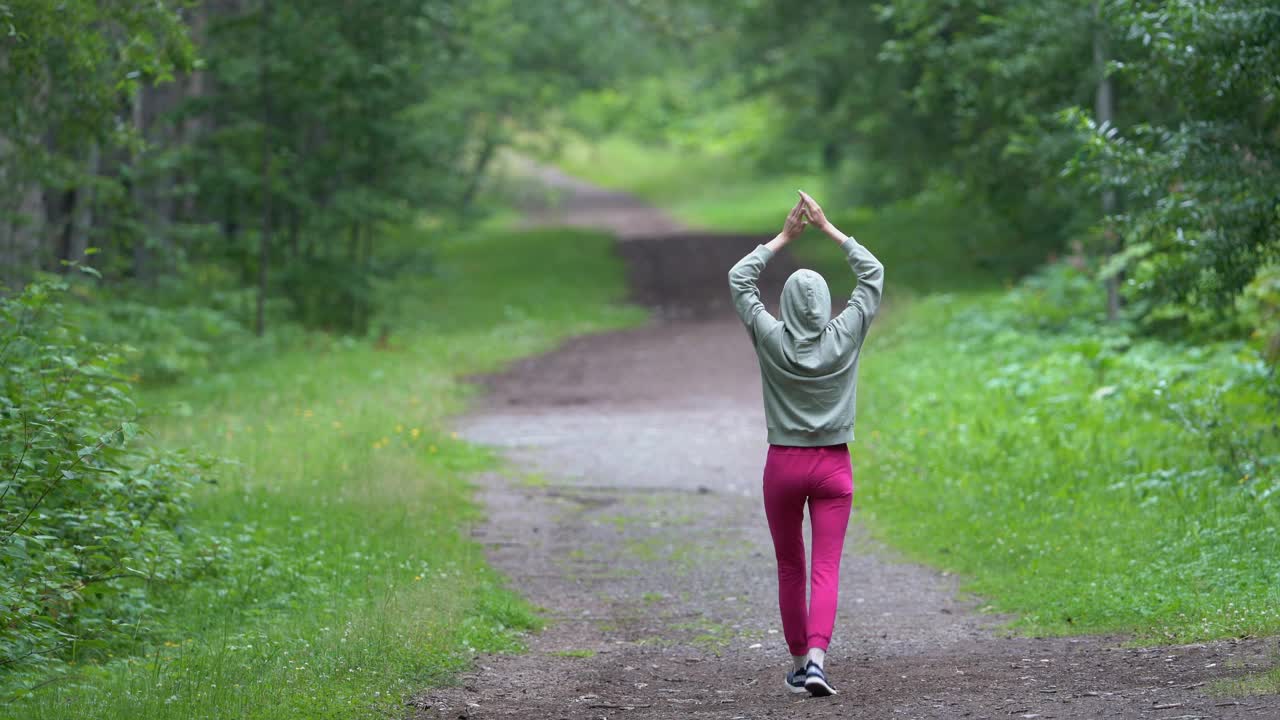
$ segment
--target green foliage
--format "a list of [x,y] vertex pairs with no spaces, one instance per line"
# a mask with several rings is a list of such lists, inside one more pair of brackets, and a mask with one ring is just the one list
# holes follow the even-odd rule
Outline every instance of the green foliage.
[[368,333],[378,287],[395,274],[386,267],[399,253],[381,246],[386,230],[426,214],[446,223],[471,217],[496,155],[521,129],[540,126],[546,115],[580,92],[655,67],[655,48],[665,43],[646,29],[652,21],[636,8],[576,0],[551,5],[513,0],[392,0],[370,7],[332,0],[225,2],[27,2],[0,5],[0,52],[6,69],[0,85],[10,99],[0,114],[0,278],[20,283],[38,269],[56,270],[98,248],[97,265],[111,286],[129,280],[150,289],[169,278],[212,265],[231,271],[236,286],[255,286],[264,305],[283,297],[303,325],[358,334]]
[[78,305],[72,309],[88,335],[96,340],[123,348],[127,367],[137,379],[152,383],[168,383],[210,372],[233,363],[247,354],[255,344],[253,336],[242,324],[225,312],[210,307],[195,305],[165,306],[134,300],[102,297],[98,303]]
[[633,193],[669,211],[678,219],[694,227],[764,232],[774,229],[780,211],[784,217],[789,206],[784,205],[799,187],[821,194],[822,178],[812,173],[766,174],[750,158],[739,154],[740,145],[711,150],[702,142],[684,142],[666,135],[659,145],[644,144],[624,136],[612,136],[594,142],[574,133],[562,133],[556,137],[557,145],[545,157],[570,173],[605,187]]
[[42,671],[66,669],[55,661],[69,657],[92,657],[105,647],[122,647],[139,639],[142,620],[164,610],[155,604],[156,588],[183,586],[224,558],[219,541],[188,526],[193,490],[209,476],[209,461],[185,453],[142,448],[135,439],[141,429],[131,389],[118,372],[123,358],[109,346],[87,341],[62,315],[64,283],[44,281],[30,284],[20,296],[0,298],[0,479],[0,662],[11,690]]
[[1008,300],[1018,311],[1010,320],[1020,326],[1029,326],[1037,330],[1053,332],[1076,332],[1083,335],[1097,332],[1105,320],[1105,298],[1092,273],[1072,262],[1061,262],[1046,265],[1021,280],[1009,293]]
[[569,334],[624,327],[643,320],[643,312],[625,305],[624,274],[609,236],[583,231],[445,233],[417,228],[386,237],[387,246],[433,246],[435,273],[395,280],[401,304],[389,304],[375,322],[393,329],[384,341],[341,338],[256,355],[244,363],[143,393],[140,403],[164,419],[154,424],[156,448],[196,446],[235,463],[216,483],[193,488],[185,531],[222,537],[227,557],[189,585],[160,584],[150,602],[157,608],[139,621],[140,647],[117,642],[61,668],[61,680],[6,708],[6,718],[91,717],[105,720],[213,718],[384,718],[402,711],[405,695],[432,683],[447,683],[479,652],[511,651],[539,620],[490,568],[467,528],[479,518],[469,474],[495,468],[494,454],[451,435],[445,423],[477,389],[459,376],[496,369],[516,357],[546,350]]
[[[973,289],[1008,280],[1039,265],[1044,259],[1035,246],[1026,246],[994,217],[964,205],[964,191],[940,181],[912,197],[873,209],[844,203],[830,180],[817,173],[774,175],[738,154],[702,150],[697,146],[647,145],[621,135],[592,142],[570,132],[558,136],[559,153],[551,157],[566,171],[606,187],[637,194],[695,228],[766,235],[777,232],[798,188],[821,198],[829,215],[841,229],[869,243],[881,259],[892,268],[894,287],[922,292]],[[837,296],[853,290],[847,262],[835,245],[812,230],[788,248],[803,263],[823,272]]]
[[1089,54],[1089,8],[1072,0],[1039,3],[908,0],[880,4],[823,0],[797,14],[789,3],[767,0],[745,8],[720,6],[738,44],[729,71],[744,94],[767,97],[781,112],[768,142],[786,149],[786,155],[805,157],[839,181],[844,203],[877,206],[907,199],[942,183],[963,195],[965,205],[983,207],[982,218],[996,216],[1023,245],[1037,246],[1043,256],[1089,219],[1082,192],[1058,176],[1072,148],[1070,134],[1055,124],[1053,112],[1091,97]]
[[1251,337],[1266,360],[1273,366],[1280,364],[1280,264],[1271,264],[1260,269],[1252,281],[1245,289],[1238,302],[1242,319],[1251,330]]
[[[120,122],[120,112],[141,87],[163,83],[194,66],[194,54],[181,13],[186,0],[162,0],[140,3],[129,0],[75,0],[53,3],[42,0],[18,0],[0,5],[0,54],[4,68],[0,75],[0,93],[6,100],[0,107],[0,253],[0,279],[22,280],[37,268],[55,269],[55,258],[69,258],[67,238],[73,234],[83,239],[90,228],[71,228],[76,223],[52,211],[78,190],[98,193],[102,207],[110,207],[126,197],[137,173],[133,170],[102,175],[96,166],[102,150],[136,150],[140,142],[139,128]],[[100,233],[105,239],[133,222],[131,212],[124,212]],[[43,232],[50,215],[58,218],[60,232]]]
[[[1129,0],[1024,2],[1002,1],[901,0],[879,3],[818,0],[799,13],[782,0],[763,0],[743,5],[707,4],[731,50],[703,54],[704,82],[732,96],[774,109],[758,145],[779,150],[769,170],[821,169],[847,204],[884,206],[945,184],[974,215],[973,232],[993,218],[1031,254],[1047,256],[1078,240],[1096,258],[1120,252],[1106,264],[1105,277],[1122,276],[1128,316],[1142,320],[1144,330],[1224,336],[1234,332],[1233,303],[1260,267],[1277,257],[1280,199],[1276,199],[1277,73],[1280,63],[1280,12],[1267,0],[1219,0],[1165,4]],[[1105,76],[1115,108],[1105,123],[1095,117]],[[1006,251],[1001,237],[988,251]]]
[[[0,91],[8,100],[0,111],[0,137],[8,146],[2,156],[8,172],[2,176],[8,192],[20,182],[35,179],[70,188],[83,180],[70,160],[90,142],[126,142],[131,138],[115,124],[121,96],[134,92],[144,83],[160,82],[193,65],[193,51],[180,15],[181,0],[139,3],[128,0],[71,0],[52,4],[43,0],[13,0],[0,7],[0,25],[4,30],[5,73],[0,74]],[[51,150],[46,131],[58,140]]]
[[1132,54],[1113,63],[1115,76],[1161,100],[1160,108],[1130,125],[1102,126],[1082,110],[1064,114],[1067,122],[1080,130],[1083,144],[1071,169],[1092,186],[1116,189],[1129,205],[1109,221],[1109,228],[1123,238],[1130,251],[1120,269],[1128,271],[1124,288],[1136,314],[1157,328],[1198,327],[1220,332],[1238,297],[1261,266],[1280,257],[1280,172],[1276,138],[1280,130],[1277,72],[1280,67],[1280,8],[1264,0],[1219,0],[1165,5],[1126,2],[1108,3],[1108,21],[1135,47]]
[[1177,642],[1280,631],[1275,579],[1280,566],[1280,441],[1268,386],[1274,380],[1258,355],[1237,343],[1194,347],[1132,337],[1045,313],[1051,297],[1094,315],[1098,304],[1076,292],[1077,271],[1058,268],[1006,297],[938,295],[895,310],[891,324],[873,335],[863,367],[860,416],[871,421],[853,447],[862,504],[877,531],[918,557],[969,576],[969,588],[990,599],[992,609],[1019,614],[1018,626],[1033,633],[1134,632],[1143,639]]

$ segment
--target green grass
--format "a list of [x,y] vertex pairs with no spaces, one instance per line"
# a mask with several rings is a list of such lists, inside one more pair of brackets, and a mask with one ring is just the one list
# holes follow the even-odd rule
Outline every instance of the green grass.
[[496,369],[510,359],[547,349],[567,335],[631,325],[643,319],[643,311],[624,306],[623,273],[608,236],[582,231],[519,232],[488,230],[438,239],[417,230],[406,239],[434,243],[438,250],[435,275],[405,279],[390,346],[342,340],[279,355],[254,365],[144,396],[158,443],[199,447],[234,460],[195,500],[194,525],[223,539],[228,561],[196,585],[160,593],[151,626],[159,640],[142,655],[77,662],[70,676],[7,708],[6,717],[127,719],[206,718],[380,718],[401,713],[404,694],[449,680],[476,652],[517,649],[521,631],[538,626],[538,618],[485,563],[482,551],[465,530],[480,518],[467,475],[499,463],[489,452],[456,438],[444,422],[476,391],[459,377]]
[[557,656],[573,658],[590,658],[596,656],[596,651],[591,649],[569,649],[567,650],[555,651],[550,654]]
[[1238,697],[1252,695],[1275,695],[1280,694],[1280,665],[1266,672],[1250,674],[1242,677],[1218,681],[1210,684],[1209,688],[1210,692],[1216,695],[1231,697]]
[[[1123,632],[1142,642],[1183,641],[1280,633],[1280,439],[1270,430],[1274,406],[1258,389],[1263,374],[1256,354],[1234,345],[1191,347],[1155,341],[1131,341],[1086,320],[1097,307],[1097,286],[1084,283],[1092,302],[1035,288],[1007,294],[1017,274],[1041,262],[942,187],[909,202],[875,210],[843,207],[819,182],[803,179],[761,180],[759,172],[720,158],[646,149],[625,140],[611,140],[590,151],[571,145],[562,165],[610,187],[634,191],[695,225],[728,231],[772,233],[781,222],[797,182],[817,196],[837,225],[869,246],[886,265],[885,310],[873,329],[860,374],[858,439],[852,447],[859,505],[875,534],[918,560],[961,573],[992,610],[1013,613],[1017,630],[1029,633]],[[852,280],[837,247],[811,231],[789,246],[801,263],[824,272],[836,297],[851,290]],[[1036,318],[1084,322],[1060,331],[1041,330]]]
[[1136,342],[1126,352],[1108,353],[1097,336],[1039,332],[1019,321],[1019,309],[994,293],[961,296],[937,295],[897,309],[890,322],[873,330],[860,373],[858,438],[853,447],[858,504],[877,533],[913,557],[969,577],[968,589],[988,599],[990,609],[1017,614],[1016,627],[1029,633],[1131,632],[1140,642],[1190,641],[1280,632],[1280,485],[1271,472],[1252,477],[1253,459],[1280,458],[1280,442],[1268,432],[1268,405],[1252,381],[1261,379],[1255,359],[1237,346],[1184,347],[1152,341]]

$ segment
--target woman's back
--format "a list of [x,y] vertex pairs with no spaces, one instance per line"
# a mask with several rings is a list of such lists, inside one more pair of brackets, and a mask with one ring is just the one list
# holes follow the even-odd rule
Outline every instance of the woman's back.
[[734,303],[751,336],[760,364],[769,443],[784,445],[816,446],[852,442],[854,435],[857,369],[861,346],[879,305],[883,286],[883,265],[864,247],[848,236],[840,244],[859,281],[844,312],[830,319],[830,295],[824,278],[810,270],[796,270],[784,286],[781,302],[781,322],[768,313],[760,299],[757,284],[758,276],[775,252],[762,244],[733,267],[728,274]]

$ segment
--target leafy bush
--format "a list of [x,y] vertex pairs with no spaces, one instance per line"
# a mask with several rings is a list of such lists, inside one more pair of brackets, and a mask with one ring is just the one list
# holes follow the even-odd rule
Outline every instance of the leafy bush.
[[91,338],[109,345],[130,348],[125,353],[131,371],[152,383],[167,383],[208,371],[255,340],[246,327],[228,314],[209,307],[195,306],[164,307],[130,299],[106,300],[74,310]]
[[1280,208],[1275,190],[1280,179],[1274,138],[1278,127],[1274,80],[1280,63],[1280,9],[1267,0],[1216,0],[1193,3],[1102,3],[1105,21],[1123,34],[1133,56],[1124,57],[1111,68],[1121,81],[1161,101],[1137,123],[1101,124],[1081,109],[1063,113],[1064,120],[1081,132],[1081,148],[1067,168],[1094,189],[1114,188],[1124,200],[1124,210],[1110,218],[1111,229],[1124,239],[1125,251],[1117,257],[1127,276],[1122,290],[1137,314],[1156,327],[1197,328],[1224,336],[1235,300],[1259,270],[1280,252]]
[[110,644],[137,638],[138,622],[145,616],[162,610],[151,603],[152,586],[181,583],[220,560],[222,547],[184,524],[192,489],[208,475],[210,460],[181,453],[139,448],[134,441],[140,430],[130,388],[119,372],[123,357],[109,345],[88,341],[64,315],[62,299],[67,286],[61,281],[33,282],[19,296],[0,298],[0,594],[0,666],[20,682],[35,673],[59,670],[58,658],[92,656]]
[[1251,330],[1251,336],[1268,362],[1273,366],[1280,364],[1280,264],[1271,264],[1261,269],[1250,284],[1245,289],[1237,303],[1242,319]]
[[314,340],[304,328],[290,320],[295,306],[284,298],[269,299],[266,307],[268,331],[264,337],[255,337],[248,324],[257,297],[255,288],[225,289],[225,278],[209,278],[206,265],[174,280],[167,279],[150,288],[128,285],[111,288],[102,284],[72,283],[61,311],[68,322],[78,328],[88,340],[112,347],[124,358],[119,372],[148,386],[167,385],[183,381],[199,382],[216,373],[223,373],[248,361]]
[[1047,264],[1022,280],[1008,295],[1004,301],[1015,310],[1013,318],[1022,325],[1052,331],[1095,326],[1105,316],[1105,299],[1100,282],[1084,269],[1067,262]]

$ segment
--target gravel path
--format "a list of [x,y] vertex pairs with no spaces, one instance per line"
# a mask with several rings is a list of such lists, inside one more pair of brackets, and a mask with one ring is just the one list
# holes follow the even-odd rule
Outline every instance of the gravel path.
[[[854,444],[855,509],[842,564],[841,604],[827,666],[840,695],[821,699],[790,695],[781,687],[788,660],[778,617],[773,557],[759,493],[765,446],[758,371],[745,332],[727,304],[726,270],[761,238],[686,233],[671,219],[628,196],[596,189],[550,169],[527,169],[562,195],[561,205],[530,214],[531,222],[599,227],[617,232],[635,300],[656,307],[654,323],[635,330],[577,338],[550,354],[527,359],[500,375],[479,379],[490,389],[484,402],[456,425],[466,438],[502,448],[518,473],[478,478],[488,518],[472,532],[517,590],[547,611],[548,629],[529,638],[530,652],[514,656],[482,656],[457,686],[428,690],[411,702],[414,718],[1020,718],[1280,718],[1280,697],[1228,698],[1204,694],[1211,680],[1267,666],[1278,652],[1275,639],[1135,649],[1116,637],[1012,638],[999,630],[1001,618],[975,613],[976,603],[958,596],[954,577],[903,561],[868,537],[857,518],[858,452]],[[767,303],[794,266],[784,254],[769,266],[761,283]]]

